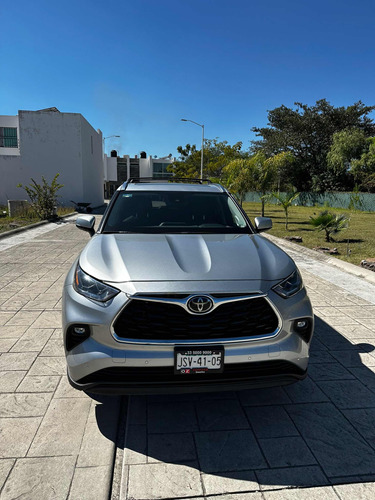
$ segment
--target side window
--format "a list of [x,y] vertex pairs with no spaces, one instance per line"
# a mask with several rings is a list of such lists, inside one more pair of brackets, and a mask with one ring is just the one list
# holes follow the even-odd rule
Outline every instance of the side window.
[[229,209],[234,223],[237,227],[244,228],[248,225],[247,224],[245,220],[233,201],[232,200],[228,195],[227,202],[228,200],[228,207]]

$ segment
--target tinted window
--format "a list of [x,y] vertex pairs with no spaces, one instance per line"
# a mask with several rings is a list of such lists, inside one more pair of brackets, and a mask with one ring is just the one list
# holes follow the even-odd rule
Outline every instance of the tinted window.
[[142,233],[146,232],[161,233],[191,232],[204,233],[246,233],[251,232],[243,216],[231,199],[226,193],[174,192],[127,192],[120,192],[104,225],[103,232],[135,232]]

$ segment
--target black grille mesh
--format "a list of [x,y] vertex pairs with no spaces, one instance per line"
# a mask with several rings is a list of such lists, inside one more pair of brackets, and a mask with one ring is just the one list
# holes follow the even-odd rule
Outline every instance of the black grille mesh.
[[236,338],[251,337],[273,333],[277,329],[278,323],[277,316],[267,301],[261,297],[234,302],[224,303],[210,313],[203,315],[192,315],[178,305],[142,300],[131,300],[119,316],[114,325],[114,330],[117,336],[122,338],[148,340],[184,340]]

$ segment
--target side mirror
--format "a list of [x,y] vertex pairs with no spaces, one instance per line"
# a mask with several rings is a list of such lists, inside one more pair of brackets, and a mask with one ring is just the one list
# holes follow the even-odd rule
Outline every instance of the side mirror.
[[95,217],[90,215],[83,215],[76,218],[76,227],[85,231],[89,232],[90,236],[93,236],[95,233],[94,227],[95,223]]
[[272,219],[267,217],[256,217],[255,220],[255,226],[258,231],[258,232],[262,232],[268,230],[272,228]]

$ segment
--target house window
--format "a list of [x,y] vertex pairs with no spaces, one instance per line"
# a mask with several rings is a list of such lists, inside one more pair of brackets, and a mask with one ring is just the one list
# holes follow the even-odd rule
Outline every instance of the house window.
[[0,147],[11,148],[18,148],[17,128],[9,127],[0,127]]
[[164,177],[166,178],[174,176],[172,172],[168,172],[167,169],[171,164],[169,163],[153,162],[153,177]]

